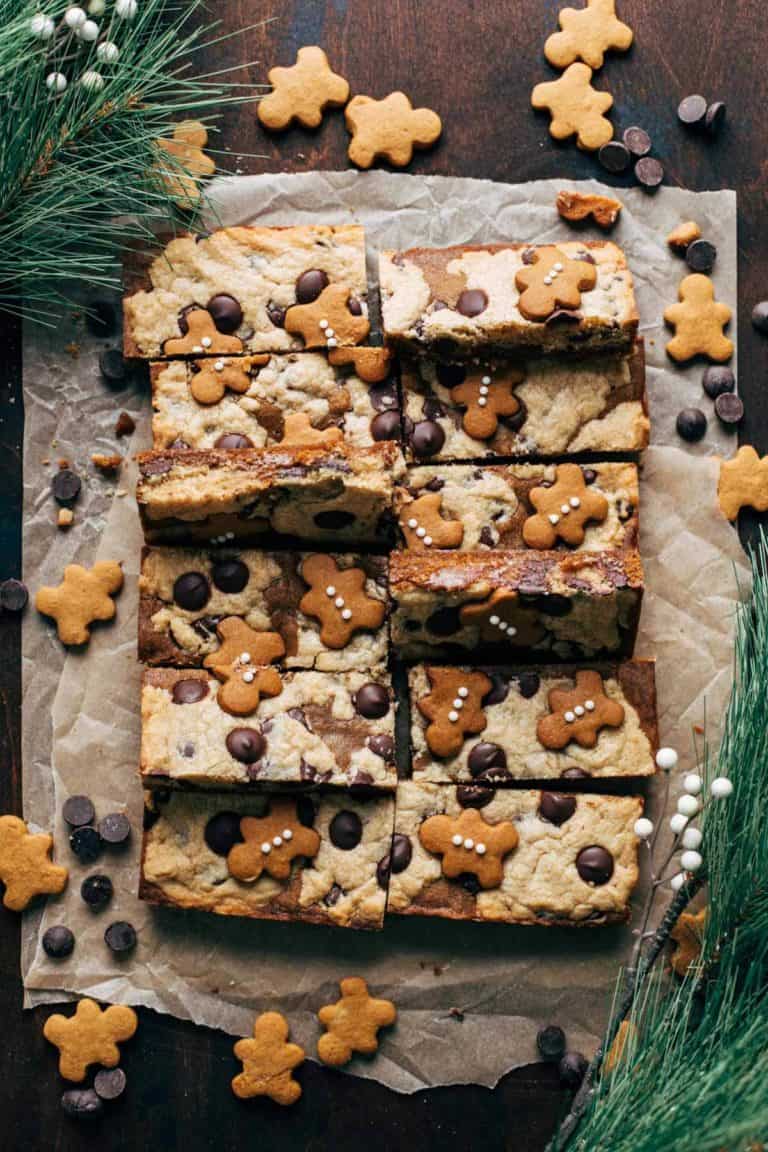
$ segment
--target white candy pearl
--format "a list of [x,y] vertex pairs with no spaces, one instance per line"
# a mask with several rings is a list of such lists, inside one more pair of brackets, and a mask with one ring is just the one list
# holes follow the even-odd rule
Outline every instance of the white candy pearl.
[[665,771],[670,771],[676,769],[678,762],[678,755],[674,749],[670,747],[661,747],[656,754],[656,765],[661,769]]
[[686,827],[688,820],[686,816],[679,812],[672,815],[669,822],[671,830],[675,835],[679,835]]
[[240,663],[245,665],[250,664],[251,660],[250,653],[244,652],[240,654],[239,659]]
[[92,91],[99,91],[104,85],[104,80],[100,73],[92,70],[87,70],[80,78],[80,84],[85,88]]
[[76,31],[76,35],[82,40],[86,42],[92,42],[97,39],[100,31],[99,27],[94,21],[86,20]]
[[326,587],[326,595],[330,598],[335,597],[336,589],[334,585],[330,585]]
[[271,844],[268,842],[263,842],[261,845],[261,850],[264,855],[271,853]]
[[692,827],[685,830],[682,837],[682,844],[684,848],[694,850],[698,849],[702,842],[702,834],[699,829]]
[[634,825],[634,833],[641,839],[646,840],[650,838],[654,830],[654,825],[650,819],[643,817],[637,820]]
[[681,854],[680,862],[683,869],[688,872],[695,872],[699,870],[703,863],[702,856],[697,851],[691,850],[687,850]]
[[352,617],[352,610],[345,608],[341,613],[342,619],[346,621],[350,620]]
[[277,835],[273,837],[272,844],[277,848],[281,846],[283,842],[281,836]]
[[676,892],[680,890],[685,882],[686,878],[684,873],[678,873],[671,878],[670,883],[672,890]]
[[88,14],[95,16],[101,16],[105,12],[106,6],[106,0],[90,0],[88,7]]
[[699,810],[699,804],[696,798],[688,794],[681,795],[677,802],[677,808],[679,813],[689,818],[695,815]]
[[64,92],[67,86],[67,80],[65,75],[60,72],[51,72],[46,78],[46,87],[51,91],[58,93]]
[[54,35],[55,29],[54,21],[48,16],[43,13],[37,13],[31,19],[29,25],[30,30],[33,36],[42,40],[48,40]]
[[683,785],[686,793],[695,796],[699,795],[702,791],[703,783],[701,776],[695,773],[689,773],[684,777]]
[[715,798],[720,799],[729,797],[733,791],[733,785],[729,778],[719,777],[712,781],[710,788],[711,795]]
[[72,6],[65,11],[64,18],[64,22],[68,28],[74,30],[80,28],[86,21],[86,13],[80,6]]
[[573,723],[575,720],[575,714],[571,711],[566,711],[564,714],[564,718],[567,723]]
[[452,841],[453,845],[457,847],[461,845],[463,841],[461,835],[457,834],[453,834]]
[[451,723],[456,723],[459,719],[459,713],[455,711],[451,710],[448,714],[448,718]]
[[463,699],[466,699],[469,695],[469,691],[467,687],[461,686],[458,690],[458,696]]
[[134,18],[138,10],[138,0],[116,0],[115,5],[115,11],[118,16],[123,19],[129,20]]
[[486,846],[483,842],[478,842],[475,847],[476,853],[481,856],[485,854],[487,850]]
[[282,832],[282,837],[284,841],[291,841],[293,834],[291,830],[286,828]]
[[472,850],[474,846],[474,840],[471,838],[466,838],[463,843],[464,848],[467,850]]
[[98,59],[104,63],[114,63],[119,59],[120,51],[118,47],[114,42],[108,41],[104,41],[97,46],[96,53]]

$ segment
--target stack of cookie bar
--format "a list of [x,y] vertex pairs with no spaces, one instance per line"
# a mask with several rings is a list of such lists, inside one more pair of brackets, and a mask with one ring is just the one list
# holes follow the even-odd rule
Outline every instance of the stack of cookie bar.
[[643,362],[631,278],[622,253],[610,243],[533,248],[518,245],[380,254],[384,347],[370,347],[363,229],[356,226],[280,228],[236,228],[177,238],[130,270],[125,306],[125,353],[151,360],[154,450],[139,457],[138,501],[147,542],[140,577],[139,656],[143,662],[141,774],[148,796],[140,894],[149,901],[228,914],[375,928],[389,912],[520,923],[602,924],[626,918],[637,871],[638,796],[578,792],[578,781],[652,775],[657,738],[653,664],[631,660],[642,592],[636,459],[648,439]]

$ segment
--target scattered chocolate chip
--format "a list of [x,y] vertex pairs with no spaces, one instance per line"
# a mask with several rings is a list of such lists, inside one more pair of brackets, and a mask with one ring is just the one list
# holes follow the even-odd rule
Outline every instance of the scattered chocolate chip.
[[51,959],[63,959],[70,955],[74,949],[75,941],[74,935],[70,929],[62,925],[55,925],[46,930],[42,938],[42,945],[45,952]]
[[768,300],[764,300],[755,305],[752,312],[752,323],[756,330],[765,335],[768,335]]
[[85,315],[85,326],[88,332],[97,337],[108,337],[115,331],[117,320],[117,315],[115,307],[111,300],[103,299],[94,299],[88,303]]
[[250,727],[238,727],[229,732],[225,741],[227,749],[232,757],[239,762],[248,765],[254,764],[262,758],[266,749],[266,741],[261,732],[257,729]]
[[576,859],[576,868],[581,878],[587,883],[597,885],[602,885],[608,882],[613,874],[614,868],[614,859],[610,852],[602,846],[594,845],[581,850]]
[[356,521],[356,516],[347,510],[339,509],[319,512],[314,515],[313,519],[316,526],[324,530],[338,531],[350,527]]
[[647,155],[638,160],[635,166],[635,174],[638,181],[643,187],[650,189],[656,188],[662,183],[665,173],[662,164],[656,159]]
[[103,378],[110,383],[123,384],[127,375],[127,365],[121,351],[116,348],[110,348],[101,351],[99,355],[99,369]]
[[74,853],[82,863],[92,863],[100,856],[102,848],[101,838],[97,830],[90,826],[83,826],[75,829],[70,836],[70,845]]
[[243,315],[240,303],[233,296],[226,294],[218,294],[211,298],[207,305],[207,310],[211,316],[218,331],[225,334],[231,334],[237,331],[243,321]]
[[349,810],[342,810],[336,814],[330,824],[329,829],[329,834],[331,841],[335,847],[346,851],[354,849],[360,842],[362,838],[362,823],[357,813]]
[[425,420],[415,424],[410,436],[410,445],[415,456],[421,459],[433,456],[441,450],[445,442],[445,432],[439,424],[431,420]]
[[652,143],[649,134],[642,128],[638,126],[631,126],[624,131],[623,136],[623,141],[630,153],[634,156],[640,158],[645,156],[651,151]]
[[445,637],[456,633],[461,627],[459,608],[445,606],[436,610],[425,622],[426,630],[435,635]]
[[104,938],[105,942],[112,952],[120,954],[131,951],[137,943],[137,935],[133,926],[128,921],[116,921],[105,930]]
[[178,606],[187,611],[198,611],[204,607],[210,597],[210,587],[207,577],[202,573],[195,571],[189,571],[179,576],[176,580],[173,587],[173,599]]
[[692,271],[700,273],[709,273],[714,266],[717,255],[716,246],[703,239],[698,239],[689,244],[685,252],[685,260]]
[[707,429],[707,418],[702,410],[695,408],[687,408],[680,411],[677,417],[676,424],[677,433],[684,440],[688,442],[696,442],[702,439]]
[[62,815],[66,823],[74,828],[94,823],[95,818],[95,808],[90,798],[84,795],[72,795],[66,800],[62,808]]
[[368,742],[368,747],[373,754],[377,755],[387,763],[394,763],[395,757],[395,746],[392,737],[384,733],[373,735]]
[[591,774],[582,768],[578,767],[572,767],[565,770],[561,773],[561,778],[566,779],[589,779]]
[[492,775],[497,772],[507,773],[507,761],[505,752],[499,745],[489,742],[481,742],[474,746],[468,756],[468,768],[473,778],[487,774]]
[[363,313],[363,306],[359,299],[350,295],[347,305],[348,310],[352,316],[361,316]]
[[315,818],[315,811],[314,804],[310,796],[303,795],[299,795],[297,799],[296,806],[297,816],[301,824],[306,827],[313,827]]
[[558,1072],[561,1082],[565,1085],[575,1089],[581,1085],[588,1066],[587,1060],[581,1053],[570,1051],[564,1054],[558,1064]]
[[685,97],[680,103],[677,110],[677,115],[680,122],[688,127],[695,127],[701,125],[705,120],[708,106],[705,98],[702,95],[696,94]]
[[240,828],[241,816],[238,812],[222,811],[213,816],[207,823],[204,832],[204,838],[207,845],[212,852],[220,856],[227,856],[235,844],[243,842],[243,838]]
[[317,299],[329,283],[329,278],[323,270],[317,269],[311,269],[301,274],[297,279],[295,287],[297,303],[302,305],[311,303]]
[[207,681],[200,679],[184,679],[176,682],[173,687],[172,692],[172,699],[175,704],[180,705],[192,704],[198,702],[207,696],[209,691]]
[[529,699],[536,695],[540,686],[540,677],[537,673],[531,672],[524,672],[518,676],[517,681],[518,691],[523,698]]
[[734,391],[736,384],[735,374],[728,366],[709,365],[703,374],[702,385],[705,392],[713,401],[720,395]]
[[480,289],[466,289],[459,295],[456,306],[456,310],[467,318],[471,318],[484,312],[488,305],[488,298],[486,293]]
[[115,435],[118,439],[132,434],[135,430],[136,425],[132,416],[127,411],[121,411],[119,414],[115,424]]
[[585,485],[591,485],[597,480],[597,473],[595,469],[586,467],[582,469]]
[[271,322],[275,327],[284,328],[286,308],[271,300],[266,304],[266,312]]
[[630,165],[632,157],[627,145],[619,141],[613,140],[603,145],[598,152],[598,160],[605,170],[614,174],[624,173]]
[[736,425],[742,420],[744,413],[744,406],[742,401],[739,396],[734,393],[724,393],[715,400],[715,411],[718,417],[723,424],[731,426]]
[[380,413],[371,420],[370,427],[371,435],[374,441],[399,440],[401,431],[400,412],[396,409],[390,409]]
[[384,686],[375,682],[369,682],[362,685],[354,695],[354,705],[359,714],[367,719],[376,719],[384,717],[390,710],[390,700],[388,691]]
[[104,1106],[102,1101],[93,1089],[76,1088],[65,1091],[61,1097],[61,1105],[64,1112],[73,1119],[80,1120],[92,1120],[98,1118],[103,1111]]
[[82,485],[80,478],[75,472],[68,468],[62,468],[54,476],[52,482],[52,489],[55,500],[62,506],[70,506],[75,502],[80,493]]
[[215,587],[224,593],[233,594],[241,592],[247,586],[250,576],[249,567],[242,561],[238,559],[230,559],[214,563],[211,570],[211,578]]
[[473,808],[480,809],[488,805],[493,799],[495,795],[495,789],[481,785],[458,785],[456,792],[456,797],[459,804],[462,808]]
[[254,446],[252,440],[248,437],[239,433],[224,433],[218,437],[214,443],[214,448],[224,450],[238,450],[251,448]]
[[131,835],[131,825],[127,816],[123,813],[109,813],[98,823],[98,830],[103,842],[113,847],[121,847],[127,843]]
[[113,894],[113,885],[111,880],[108,876],[101,874],[93,874],[83,880],[81,887],[81,896],[84,902],[95,909],[105,906],[111,899]]
[[539,810],[540,817],[550,823],[559,826],[571,818],[576,810],[578,800],[575,796],[559,794],[552,792],[542,792],[540,797]]
[[715,101],[708,106],[704,123],[705,129],[712,135],[717,135],[722,128],[724,124],[727,112],[726,104],[721,101]]
[[111,1069],[102,1068],[95,1075],[93,1087],[100,1100],[112,1101],[120,1097],[126,1088],[126,1076],[123,1070],[119,1067]]
[[549,1025],[539,1031],[536,1038],[536,1043],[539,1053],[545,1061],[559,1061],[565,1053],[566,1039],[563,1029],[556,1025]]
[[449,389],[459,385],[466,379],[467,370],[466,365],[459,363],[447,363],[439,362],[436,366],[436,373],[437,379],[440,385]]
[[492,686],[490,690],[483,699],[483,706],[485,707],[502,703],[506,699],[509,692],[509,681],[506,676],[501,673],[488,670],[486,674],[491,678]]
[[0,583],[0,608],[15,613],[22,612],[28,601],[28,591],[26,587],[21,581],[14,578],[10,578]]

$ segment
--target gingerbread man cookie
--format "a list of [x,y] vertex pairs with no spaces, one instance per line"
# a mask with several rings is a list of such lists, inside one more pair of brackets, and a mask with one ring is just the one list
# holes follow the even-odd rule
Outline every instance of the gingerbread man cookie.
[[293,305],[286,311],[284,325],[286,332],[302,336],[306,348],[322,346],[333,349],[340,345],[356,345],[366,338],[370,329],[369,321],[362,311],[351,311],[351,290],[343,284],[329,284],[311,303]]
[[302,1088],[290,1073],[305,1060],[305,1051],[299,1045],[288,1042],[289,1026],[281,1013],[267,1012],[257,1018],[254,1025],[253,1038],[240,1039],[234,1046],[234,1056],[243,1063],[243,1071],[232,1080],[232,1090],[241,1100],[259,1096],[267,1096],[281,1105],[291,1105],[301,1097]]
[[156,144],[171,158],[169,162],[158,161],[155,167],[169,196],[182,208],[196,204],[201,196],[200,177],[214,175],[215,162],[202,151],[208,140],[207,128],[200,121],[188,120],[177,124],[174,129],[172,139],[159,139]]
[[51,862],[50,855],[54,838],[48,834],[31,834],[23,820],[13,815],[2,815],[0,819],[0,881],[5,887],[3,905],[11,911],[22,911],[37,895],[59,894],[67,884],[68,870]]
[[595,194],[587,194],[571,191],[560,191],[556,200],[556,208],[562,219],[574,223],[583,221],[591,217],[594,222],[600,227],[607,230],[614,226],[618,219],[623,207],[620,201],[614,198]]
[[78,645],[87,643],[90,638],[90,625],[97,621],[107,621],[113,619],[117,610],[111,598],[119,592],[123,584],[123,573],[119,563],[111,561],[100,561],[89,570],[76,564],[66,566],[62,584],[56,587],[44,586],[39,589],[35,602],[38,611],[56,620],[59,639],[66,645]]
[[44,1036],[60,1050],[59,1070],[61,1077],[74,1082],[84,1081],[89,1066],[96,1064],[109,1068],[115,1068],[120,1062],[118,1043],[130,1039],[136,1031],[138,1024],[137,1015],[131,1007],[112,1005],[103,1010],[92,999],[83,999],[78,1004],[74,1016],[68,1017],[58,1014],[49,1017],[44,1026]]
[[488,372],[470,373],[463,382],[451,388],[451,401],[465,410],[462,421],[463,429],[470,437],[481,440],[488,440],[496,434],[500,417],[513,417],[520,411],[521,406],[512,389],[525,380],[525,373],[516,369],[506,370],[503,379],[494,381]]
[[723,328],[731,321],[732,311],[728,306],[715,300],[714,285],[709,277],[697,272],[684,278],[679,287],[679,302],[667,308],[664,314],[665,322],[676,329],[676,334],[667,345],[667,354],[677,362],[686,362],[699,354],[719,363],[726,362],[732,357],[734,348],[732,341],[723,335]]
[[627,51],[633,42],[633,31],[616,17],[615,0],[587,0],[587,7],[580,10],[565,8],[559,14],[558,21],[561,31],[553,34],[546,41],[544,51],[547,59],[555,68],[564,69],[579,59],[593,69],[598,69],[603,66],[605,52],[610,50]]
[[519,269],[515,276],[516,287],[521,294],[518,303],[519,312],[529,321],[543,321],[559,309],[576,310],[581,306],[581,293],[593,290],[597,283],[596,265],[585,260],[571,259],[555,246],[545,246],[535,250],[531,263]]
[[508,639],[514,647],[533,647],[543,639],[545,630],[535,609],[522,606],[517,591],[498,589],[484,602],[464,604],[459,612],[462,625],[479,627],[481,643],[498,644]]
[[366,573],[360,568],[340,569],[333,558],[325,554],[313,554],[302,563],[301,574],[310,589],[302,598],[299,605],[300,611],[320,622],[320,639],[325,646],[334,649],[344,648],[357,630],[377,630],[384,621],[386,609],[383,603],[367,595],[365,591]]
[[223,669],[215,669],[218,678],[224,680],[217,694],[217,703],[221,709],[231,715],[242,717],[250,715],[256,711],[262,697],[272,698],[282,693],[282,680],[276,668],[256,668],[239,663],[231,667],[225,678],[219,674]]
[[482,672],[470,672],[459,669],[427,666],[426,670],[432,689],[428,695],[417,701],[418,710],[430,723],[426,730],[426,739],[429,749],[434,755],[444,758],[457,754],[461,749],[467,734],[476,735],[485,729],[487,722],[482,705],[483,699],[492,689],[492,681]]
[[270,358],[268,354],[259,354],[240,361],[236,360],[205,360],[196,362],[195,370],[190,382],[190,392],[195,401],[202,405],[212,405],[220,402],[227,391],[242,395],[248,391],[252,380],[249,371],[252,367],[260,367],[266,364]]
[[284,423],[283,435],[280,441],[281,446],[300,447],[312,447],[329,449],[343,441],[343,432],[337,427],[332,425],[324,429],[315,429],[306,413],[293,413],[285,416]]
[[378,1050],[378,1031],[383,1027],[393,1025],[397,1016],[396,1008],[391,1001],[371,997],[365,979],[353,976],[340,982],[341,999],[334,1004],[322,1007],[318,1013],[318,1019],[327,1030],[318,1042],[318,1055],[325,1064],[337,1067],[347,1064],[355,1052],[370,1055]]
[[451,549],[459,547],[463,539],[464,529],[461,521],[444,519],[441,512],[442,504],[442,497],[440,493],[426,493],[404,506],[399,523],[408,548],[415,550],[424,550],[434,547],[438,549]]
[[290,67],[274,67],[268,71],[268,79],[274,89],[257,104],[257,115],[263,125],[273,131],[281,130],[289,126],[294,120],[308,128],[319,127],[325,108],[343,106],[349,98],[349,84],[344,78],[331,70],[325,52],[317,46],[306,46],[298,50],[296,63]]
[[550,715],[540,718],[537,725],[537,737],[544,747],[551,750],[560,750],[573,741],[583,748],[591,748],[596,745],[599,732],[605,727],[619,728],[624,721],[624,707],[604,693],[602,677],[598,671],[584,670],[576,673],[574,689],[553,688],[549,691],[548,700]]
[[613,124],[603,115],[613,106],[613,98],[610,93],[596,90],[591,85],[592,69],[584,63],[574,63],[555,81],[540,83],[534,88],[531,99],[532,105],[536,110],[548,110],[551,115],[550,133],[555,139],[564,140],[575,134],[580,148],[591,151],[598,149],[613,138]]
[[397,91],[378,101],[368,96],[355,96],[345,109],[345,120],[352,137],[348,151],[349,160],[360,168],[368,169],[378,157],[385,159],[394,166],[403,167],[410,163],[415,148],[422,149],[432,146],[441,135],[442,125],[439,115],[427,108],[413,109],[410,99],[403,92]]
[[442,871],[447,878],[454,879],[465,873],[474,874],[483,890],[497,887],[502,883],[504,858],[517,847],[519,837],[514,825],[508,822],[488,824],[478,809],[467,808],[457,817],[439,815],[428,818],[419,828],[419,838],[423,847],[428,851],[442,856]]
[[584,542],[586,525],[590,522],[602,522],[606,519],[609,509],[608,501],[602,494],[587,486],[581,466],[574,464],[563,464],[556,467],[556,482],[549,487],[536,487],[531,490],[529,498],[537,513],[527,518],[523,526],[523,538],[528,547],[546,550],[554,547],[558,539],[573,547],[580,546]]
[[386,379],[391,369],[393,355],[390,349],[381,347],[341,347],[331,348],[328,353],[329,363],[334,366],[343,366],[351,364],[356,375],[363,381],[370,384],[380,383]]
[[674,941],[676,946],[671,960],[672,967],[676,974],[683,977],[687,975],[690,968],[698,962],[701,953],[707,916],[707,910],[705,906],[698,913],[682,913],[677,923],[670,933],[670,938]]
[[721,459],[718,489],[718,499],[723,514],[732,522],[736,520],[741,507],[751,507],[758,511],[768,511],[768,456],[760,458],[752,445],[743,445],[732,459],[725,461]]
[[182,333],[181,337],[166,339],[163,344],[163,355],[169,356],[202,355],[206,353],[213,355],[222,354],[236,354],[243,351],[243,344],[241,338],[220,332],[208,310],[198,306],[194,306],[181,314],[179,324]]
[[257,631],[249,626],[242,618],[232,616],[220,620],[216,627],[217,634],[221,643],[219,648],[205,657],[203,663],[204,667],[209,669],[222,680],[237,663],[258,667],[268,665],[285,656],[285,645],[279,633]]
[[319,834],[312,828],[306,827],[298,818],[295,800],[276,798],[271,801],[268,814],[263,817],[243,817],[240,823],[240,830],[245,842],[234,845],[228,854],[227,865],[231,875],[244,882],[254,882],[265,872],[274,879],[285,880],[290,876],[292,860],[299,856],[311,858],[317,854],[321,843]]

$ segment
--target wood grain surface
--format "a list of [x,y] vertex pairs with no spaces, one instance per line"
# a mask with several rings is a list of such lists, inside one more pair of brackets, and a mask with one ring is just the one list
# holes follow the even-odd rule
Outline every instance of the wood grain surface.
[[[62,1114],[54,1049],[42,1039],[43,1010],[22,1014],[17,919],[0,907],[0,1113],[2,1150],[142,1149],[226,1152],[244,1148],[345,1152],[402,1148],[532,1152],[543,1147],[568,1099],[551,1067],[535,1066],[508,1075],[494,1091],[464,1086],[401,1097],[376,1084],[306,1064],[300,1073],[305,1095],[295,1108],[283,1110],[267,1101],[239,1102],[228,1084],[235,1071],[231,1037],[142,1011],[138,1037],[124,1048],[128,1094],[92,1126],[75,1125]],[[547,0],[222,0],[209,6],[228,30],[267,20],[241,40],[226,42],[201,61],[207,71],[248,59],[250,80],[265,80],[269,65],[292,63],[297,46],[319,43],[356,92],[380,97],[399,87],[443,116],[445,134],[435,150],[417,155],[410,171],[518,181],[547,177],[580,178],[601,175],[594,157],[550,141],[546,117],[531,112],[528,96],[534,83],[553,76],[541,53],[545,38],[555,27],[559,3]],[[731,187],[739,191],[739,388],[747,408],[740,439],[768,451],[767,342],[751,329],[751,305],[768,294],[766,107],[768,103],[768,27],[760,0],[664,0],[621,0],[618,13],[635,28],[635,45],[628,55],[610,57],[597,83],[615,94],[614,122],[622,128],[638,123],[650,132],[670,184],[696,189]],[[244,108],[225,117],[218,146],[226,151],[226,167],[244,172],[346,168],[346,133],[341,112],[332,113],[317,132],[294,131],[271,138],[260,129],[252,109]],[[22,422],[19,327],[0,318],[0,578],[19,574]],[[18,621],[0,613],[0,812],[20,811],[20,650]],[[676,121],[675,110],[682,96],[698,91],[728,103],[728,123],[716,141],[684,131]],[[748,515],[740,527],[747,540],[758,519]]]

